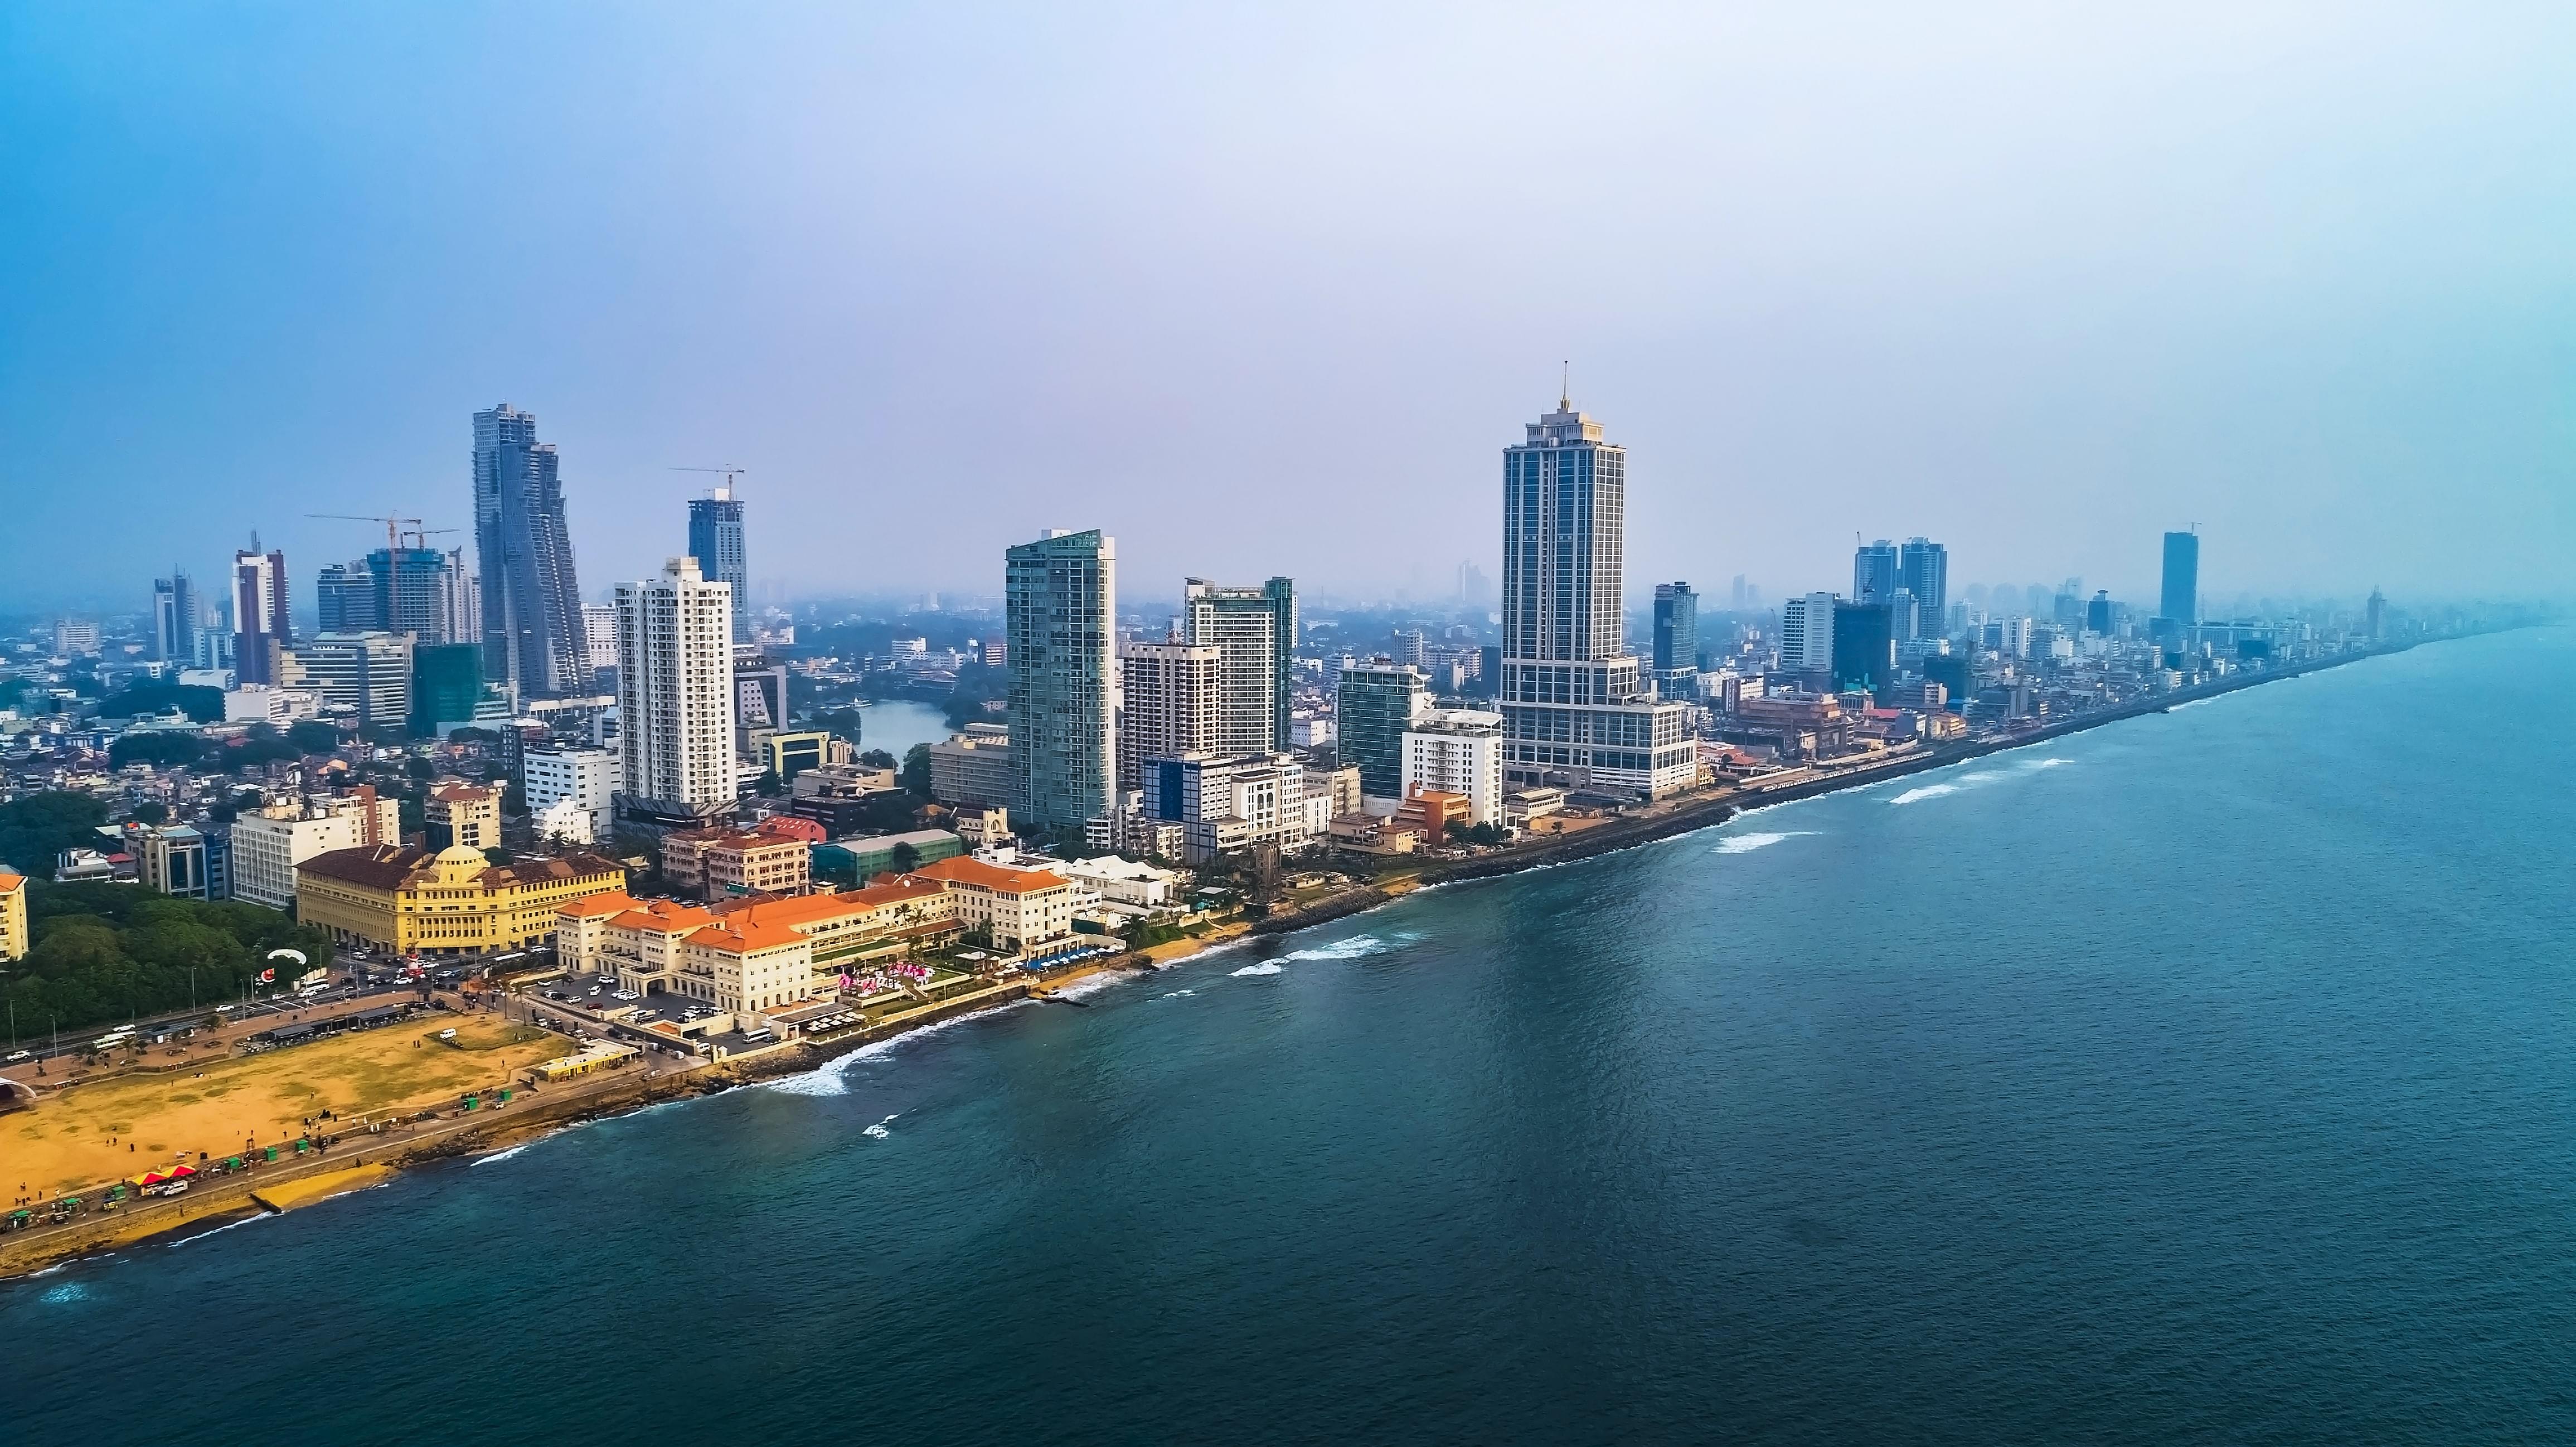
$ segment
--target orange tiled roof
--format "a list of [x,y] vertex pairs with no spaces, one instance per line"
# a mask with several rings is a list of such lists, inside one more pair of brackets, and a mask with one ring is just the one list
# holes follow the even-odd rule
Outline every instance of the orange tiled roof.
[[912,875],[883,874],[864,888],[843,892],[837,897],[861,908],[871,908],[937,894],[945,890],[941,882]]
[[961,856],[921,866],[912,871],[912,876],[972,885],[1002,893],[1029,894],[1067,886],[1068,881],[1044,870],[1025,870],[993,865],[967,857]]
[[24,876],[6,872],[0,872],[0,893],[7,893],[16,890],[26,882]]
[[688,943],[721,950],[727,953],[746,954],[802,943],[805,937],[785,925],[745,923],[733,928],[712,924],[691,933],[687,938]]
[[640,902],[623,891],[608,891],[571,900],[558,908],[559,914],[581,917],[619,913],[636,908]]

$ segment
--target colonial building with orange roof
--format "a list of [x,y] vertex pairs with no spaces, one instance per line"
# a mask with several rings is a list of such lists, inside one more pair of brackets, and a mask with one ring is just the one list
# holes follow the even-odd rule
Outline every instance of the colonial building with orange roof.
[[27,882],[24,876],[0,870],[0,960],[22,959],[30,949]]
[[995,865],[965,856],[924,865],[905,876],[880,876],[878,883],[905,879],[938,881],[957,897],[957,914],[967,927],[987,930],[995,949],[1017,951],[1064,938],[1072,933],[1074,913],[1094,899],[1089,891],[1050,871]]
[[[830,990],[842,970],[873,956],[897,953],[917,941],[956,933],[959,898],[939,881],[887,878],[865,889],[789,897],[749,897],[703,906],[672,900],[638,900],[621,893],[577,901],[561,911],[556,932],[560,962],[576,972],[615,974],[624,990],[683,994],[729,1011],[769,1009],[745,1001],[789,995],[797,999]],[[800,969],[802,984],[791,989],[774,982]]]

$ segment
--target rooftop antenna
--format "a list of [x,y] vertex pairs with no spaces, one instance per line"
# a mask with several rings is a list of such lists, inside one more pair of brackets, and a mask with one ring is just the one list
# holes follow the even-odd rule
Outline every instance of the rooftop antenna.
[[724,479],[716,494],[718,500],[730,500],[734,490],[736,478],[748,469],[730,464],[708,467],[673,467],[667,470],[720,474]]
[[1561,361],[1561,383],[1560,412],[1570,411],[1570,359]]

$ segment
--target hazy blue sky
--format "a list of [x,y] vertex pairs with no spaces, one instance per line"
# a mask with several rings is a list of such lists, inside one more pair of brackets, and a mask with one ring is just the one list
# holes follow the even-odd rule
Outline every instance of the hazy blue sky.
[[1575,400],[1631,449],[1629,578],[1847,587],[1852,533],[1948,540],[1955,582],[2086,580],[2142,596],[2163,527],[2201,524],[2206,589],[2559,590],[2576,550],[2576,11],[2566,6],[1869,6],[1139,5],[53,5],[0,6],[0,482],[10,510],[0,601],[95,591],[135,602],[174,558],[207,572],[252,527],[289,550],[300,602],[317,567],[367,546],[369,529],[301,514],[393,510],[467,524],[469,412],[508,399],[561,446],[581,575],[593,594],[680,549],[689,463],[749,466],[754,572],[809,588],[996,588],[999,548],[1052,525],[1111,529],[1131,595],[1168,594],[1185,571],[1369,594],[1444,587],[1456,560],[1497,554],[1499,450],[1556,397],[1558,359],[1573,358]]

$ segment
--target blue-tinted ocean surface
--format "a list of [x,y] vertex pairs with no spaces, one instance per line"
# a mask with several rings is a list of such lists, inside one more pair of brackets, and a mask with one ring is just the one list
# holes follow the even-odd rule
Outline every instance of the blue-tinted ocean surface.
[[310,1210],[0,1286],[0,1437],[26,1442],[802,1442],[2576,1442],[2576,968],[2570,933],[2576,635],[2552,629],[2428,646],[1570,867],[1435,891],[1325,930],[1215,955],[1092,996],[1093,1008],[1021,1007],[892,1045],[818,1075],[577,1128],[480,1164],[443,1166]]

